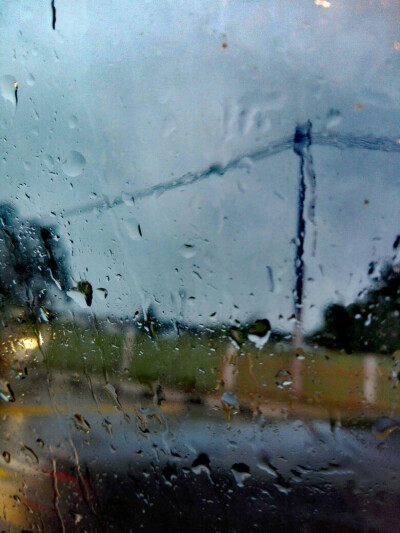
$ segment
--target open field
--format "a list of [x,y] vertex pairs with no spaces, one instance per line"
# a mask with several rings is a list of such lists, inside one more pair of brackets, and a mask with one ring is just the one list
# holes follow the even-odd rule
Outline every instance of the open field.
[[[31,370],[48,375],[54,381],[58,375],[69,376],[72,381],[112,383],[122,389],[129,388],[153,395],[158,391],[164,398],[155,400],[159,405],[168,403],[169,399],[191,395],[200,397],[204,400],[218,398],[225,391],[232,391],[238,396],[241,406],[252,410],[265,408],[269,402],[285,403],[289,408],[302,403],[304,412],[315,413],[335,409],[342,411],[344,417],[365,416],[380,414],[393,415],[399,409],[398,367],[399,353],[389,356],[379,354],[345,354],[317,347],[307,347],[300,356],[294,356],[288,343],[268,343],[260,351],[250,342],[244,343],[240,349],[234,346],[225,333],[205,332],[166,336],[154,339],[130,326],[123,327],[94,325],[82,327],[72,324],[43,324],[40,329],[26,326],[3,331],[2,365],[4,379],[15,379],[25,366],[29,376]],[[28,378],[23,385],[30,383]]]

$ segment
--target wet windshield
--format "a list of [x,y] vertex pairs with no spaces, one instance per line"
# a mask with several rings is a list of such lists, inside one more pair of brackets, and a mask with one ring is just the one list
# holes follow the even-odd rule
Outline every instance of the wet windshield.
[[400,341],[399,81],[400,42],[398,1],[302,1],[106,2],[56,0],[39,3],[26,0],[0,5],[0,146],[1,156],[0,221],[0,403],[2,426],[1,528],[14,531],[191,530],[202,531],[316,531],[395,531],[399,517],[398,404]]

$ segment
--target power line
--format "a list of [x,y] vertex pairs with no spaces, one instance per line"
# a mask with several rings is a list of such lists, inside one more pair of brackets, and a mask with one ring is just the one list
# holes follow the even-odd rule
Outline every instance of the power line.
[[[124,204],[126,196],[131,197],[135,202],[153,195],[160,195],[175,189],[195,184],[215,176],[222,176],[231,170],[240,169],[244,159],[247,158],[253,161],[261,161],[278,154],[293,149],[293,136],[288,136],[272,142],[264,148],[248,152],[234,158],[226,166],[212,164],[204,170],[195,173],[189,172],[177,178],[135,191],[124,196],[120,195],[111,200],[104,199],[91,203],[78,206],[60,213],[63,218],[67,218],[93,211],[101,211],[111,209]],[[347,134],[317,133],[312,135],[312,146],[326,146],[342,150],[347,149],[357,149],[400,154],[400,140],[387,137],[375,137],[371,135],[363,136],[358,136]]]

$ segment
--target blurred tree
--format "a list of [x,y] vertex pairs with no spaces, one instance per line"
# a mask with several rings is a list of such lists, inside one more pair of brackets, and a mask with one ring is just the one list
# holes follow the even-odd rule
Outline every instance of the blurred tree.
[[[323,327],[312,335],[312,341],[335,349],[342,349],[349,353],[356,351],[391,353],[400,348],[400,265],[395,263],[393,259],[379,263],[371,263],[369,267],[369,274],[372,280],[372,286],[363,293],[358,300],[345,307],[338,304],[332,304],[325,310]],[[393,246],[398,246],[398,237]]]
[[36,222],[22,218],[11,204],[1,204],[0,209],[0,311],[4,314],[10,313],[37,319],[44,319],[49,318],[57,307],[57,303],[65,302],[67,299],[66,292],[71,285],[68,264],[68,254],[63,245],[55,226],[42,226]]

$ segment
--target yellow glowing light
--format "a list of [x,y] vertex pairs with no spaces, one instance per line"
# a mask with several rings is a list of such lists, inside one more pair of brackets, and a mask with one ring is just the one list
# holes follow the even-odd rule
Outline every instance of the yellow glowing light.
[[331,3],[329,1],[325,0],[314,0],[315,5],[325,8],[329,8],[331,5]]
[[14,83],[13,85],[16,90],[18,87],[18,82],[14,82]]
[[38,346],[43,344],[43,339],[41,334],[40,332],[38,338],[34,337],[25,337],[18,340],[18,345],[24,349],[27,350],[32,350],[37,348]]
[[30,350],[34,349],[38,347],[38,342],[36,338],[31,337],[27,337],[25,338],[19,339],[18,343],[22,348],[26,350]]

